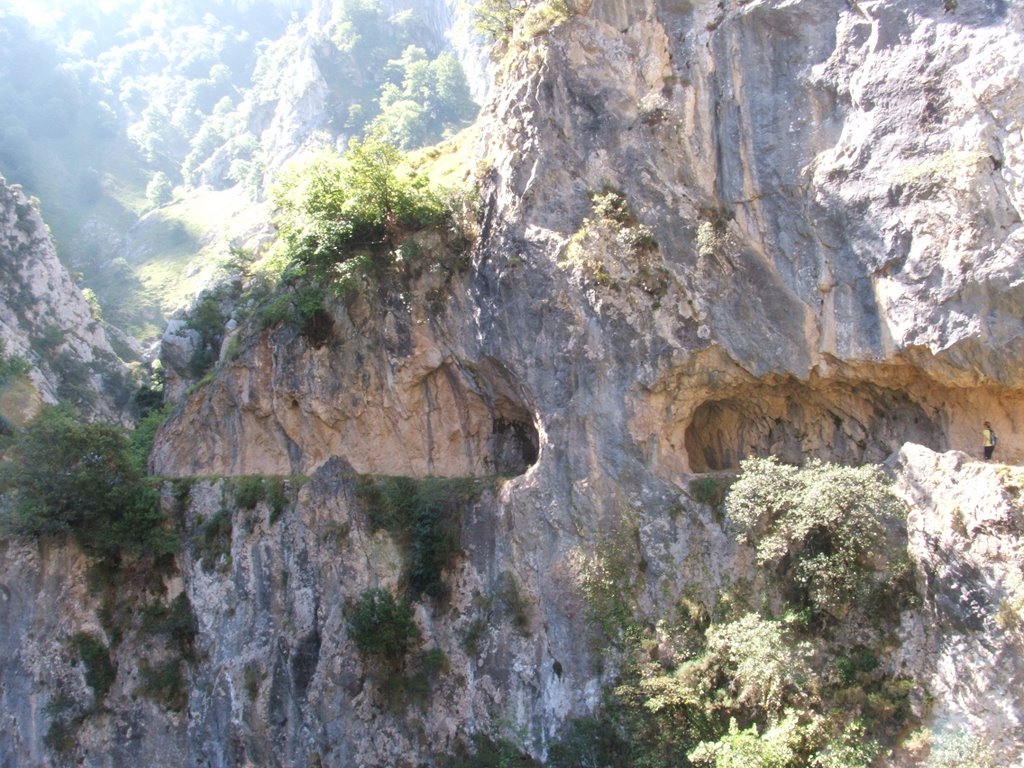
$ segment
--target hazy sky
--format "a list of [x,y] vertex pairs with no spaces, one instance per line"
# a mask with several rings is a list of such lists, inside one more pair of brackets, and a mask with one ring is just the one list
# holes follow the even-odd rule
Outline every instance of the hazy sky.
[[[63,15],[62,6],[66,7],[66,3],[62,3],[61,0],[6,0],[5,5],[24,16],[35,25],[44,25],[55,16]],[[142,0],[91,0],[89,5],[106,13],[120,7],[138,5]]]

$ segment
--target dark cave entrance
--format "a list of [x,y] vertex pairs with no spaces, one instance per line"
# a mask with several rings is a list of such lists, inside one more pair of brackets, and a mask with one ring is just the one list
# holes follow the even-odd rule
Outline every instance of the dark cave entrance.
[[915,442],[939,451],[947,449],[947,441],[939,412],[914,401],[903,390],[858,386],[837,386],[817,389],[795,383],[773,387],[765,385],[732,392],[726,397],[706,401],[698,407],[685,431],[685,446],[691,470],[698,473],[735,469],[745,457],[774,455],[788,463],[800,464],[811,458],[850,464],[880,462],[906,442]]
[[539,441],[538,432],[528,413],[523,408],[507,408],[494,417],[488,452],[495,472],[500,475],[521,475],[537,462],[539,454]]

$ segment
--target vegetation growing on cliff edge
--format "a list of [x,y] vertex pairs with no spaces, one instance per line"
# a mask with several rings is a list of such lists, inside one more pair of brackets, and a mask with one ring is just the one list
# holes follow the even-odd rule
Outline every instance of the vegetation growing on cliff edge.
[[377,137],[352,141],[344,156],[324,152],[310,162],[287,173],[275,191],[279,239],[273,254],[264,263],[270,270],[271,280],[253,280],[246,302],[266,327],[286,323],[299,329],[318,347],[329,338],[332,321],[327,310],[331,297],[345,298],[373,284],[383,287],[402,277],[411,278],[428,271],[439,271],[445,281],[465,267],[464,254],[473,235],[472,209],[467,192],[434,188],[425,174],[412,170],[404,155],[394,146]]
[[483,491],[495,481],[489,478],[415,478],[396,476],[360,477],[357,493],[367,510],[372,528],[386,530],[397,538],[405,553],[406,577],[409,593],[414,600],[425,596],[437,600],[445,599],[448,589],[442,577],[461,552],[460,530],[467,507],[478,500]]
[[332,153],[323,153],[308,164],[285,175],[274,194],[278,212],[275,220],[287,258],[324,276],[353,257],[355,249],[370,248],[378,260],[385,255],[378,253],[382,247],[393,248],[400,234],[440,224],[445,218],[446,210],[440,195],[431,188],[426,178],[415,174],[401,176],[398,169],[403,156],[396,147],[376,137],[363,141],[353,140],[344,156],[340,158]]
[[620,551],[597,553],[577,572],[578,587],[604,637],[620,639],[615,654],[619,680],[607,690],[598,718],[571,723],[550,751],[549,766],[601,765],[651,768],[761,766],[776,768],[868,768],[885,749],[898,744],[914,720],[908,698],[914,682],[888,673],[881,659],[898,623],[898,609],[913,600],[907,558],[902,552],[904,511],[890,491],[886,478],[874,467],[851,468],[813,462],[802,468],[784,466],[772,460],[749,460],[724,501],[726,513],[739,538],[753,546],[762,576],[773,587],[769,593],[705,605],[694,598],[681,602],[675,615],[645,616],[634,599],[644,560],[619,536]]
[[906,576],[910,565],[905,555],[885,556],[888,533],[901,524],[906,512],[901,502],[894,496],[878,468],[871,466],[849,467],[813,461],[801,468],[784,465],[773,458],[744,460],[741,464],[741,474],[731,489],[726,504],[726,516],[736,528],[740,541],[754,546],[759,566],[782,578],[787,590],[786,597],[796,609],[811,611],[818,620],[839,620],[855,609],[872,609],[897,597],[902,577]]
[[158,495],[133,457],[125,430],[110,424],[79,422],[66,406],[48,406],[14,437],[10,459],[1,466],[0,487],[6,498],[0,518],[0,527],[9,534],[37,537],[54,534],[71,534],[87,553],[109,563],[117,565],[126,557],[157,557],[177,551],[177,535],[169,529],[159,508]]
[[408,653],[421,639],[420,631],[412,617],[411,609],[388,590],[377,588],[364,591],[347,612],[349,635],[361,653],[376,660],[388,667],[400,666]]
[[573,12],[567,0],[546,0],[532,3],[527,0],[481,0],[474,8],[474,26],[477,32],[493,44],[492,57],[499,58],[511,45],[524,43],[550,30],[569,19]]

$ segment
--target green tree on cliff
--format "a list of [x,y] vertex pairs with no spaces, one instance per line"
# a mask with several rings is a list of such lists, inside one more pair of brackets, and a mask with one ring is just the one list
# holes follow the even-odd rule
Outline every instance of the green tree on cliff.
[[143,472],[133,459],[125,431],[112,424],[80,422],[66,406],[47,407],[21,431],[15,435],[11,458],[3,464],[0,474],[0,491],[4,494],[0,526],[6,533],[37,537],[52,534],[71,534],[87,552],[113,564],[119,564],[124,556],[147,554],[157,556],[175,551],[178,540],[172,531],[165,529],[156,491],[147,483]]
[[311,163],[288,174],[276,190],[275,199],[278,209],[275,221],[288,257],[306,267],[322,272],[352,257],[354,249],[389,245],[401,233],[418,229],[442,221],[446,212],[441,200],[423,177],[398,172],[402,154],[396,147],[378,138],[370,138],[363,141],[353,140],[342,158],[324,152]]

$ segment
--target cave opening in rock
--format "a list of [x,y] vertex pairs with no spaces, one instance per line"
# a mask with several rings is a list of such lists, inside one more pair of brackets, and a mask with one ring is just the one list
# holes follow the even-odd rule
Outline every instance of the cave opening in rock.
[[500,475],[521,475],[537,462],[539,451],[539,442],[537,429],[525,410],[505,408],[505,412],[496,415],[493,421],[489,449],[489,454],[496,473]]
[[947,450],[947,441],[938,411],[916,402],[903,391],[866,385],[856,387],[840,385],[824,388],[790,384],[779,386],[760,385],[733,391],[723,398],[707,400],[697,407],[685,431],[685,445],[691,471],[702,472],[736,469],[745,457],[773,455],[788,463],[801,463],[812,458],[851,464],[882,461],[905,442],[916,442],[938,450]]

